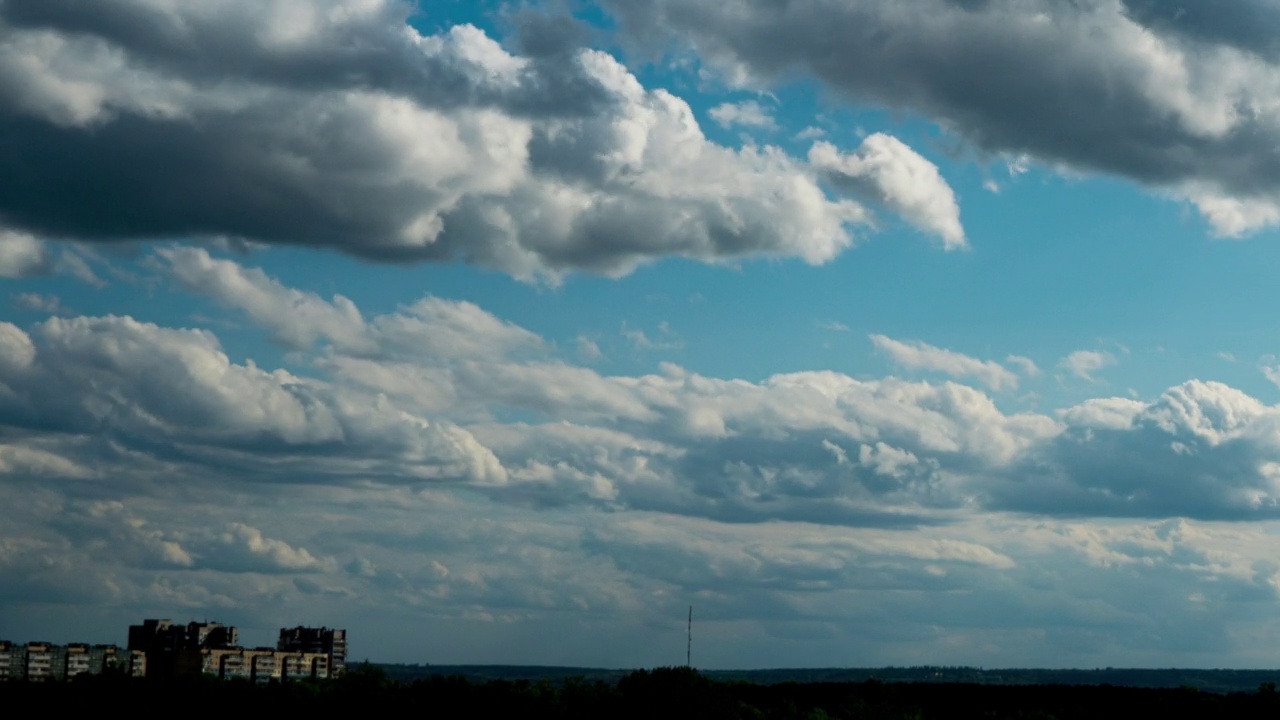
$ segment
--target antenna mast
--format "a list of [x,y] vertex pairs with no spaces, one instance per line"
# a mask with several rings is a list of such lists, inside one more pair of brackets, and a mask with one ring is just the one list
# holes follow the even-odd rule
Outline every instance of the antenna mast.
[[686,661],[686,667],[691,667],[691,649],[692,635],[691,631],[692,619],[692,605],[690,605],[688,612],[687,644]]

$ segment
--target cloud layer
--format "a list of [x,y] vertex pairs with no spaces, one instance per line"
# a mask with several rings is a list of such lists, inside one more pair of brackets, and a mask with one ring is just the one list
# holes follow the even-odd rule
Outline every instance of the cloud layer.
[[[737,520],[791,519],[856,526],[926,522],[931,513],[980,508],[1143,517],[1268,518],[1276,516],[1280,491],[1280,410],[1227,385],[1193,380],[1170,389],[1154,401],[1102,397],[1050,414],[1006,413],[983,391],[961,383],[855,378],[828,370],[780,374],[755,382],[707,377],[666,362],[656,375],[608,376],[564,358],[540,337],[473,304],[429,296],[392,313],[368,317],[340,294],[329,300],[284,285],[261,271],[187,247],[158,249],[152,265],[181,285],[229,307],[310,360],[311,374],[259,368],[253,361],[233,362],[208,330],[167,328],[125,317],[50,317],[28,330],[0,323],[0,413],[11,427],[56,438],[96,433],[135,450],[185,462],[265,462],[282,481],[304,472],[313,479],[448,480],[472,483],[502,497],[553,505],[584,503]],[[996,391],[1017,388],[1018,376],[1003,366],[940,348],[875,335],[872,343],[903,367],[973,380]],[[76,469],[93,463],[26,454],[10,461]]]
[[[355,624],[392,657],[419,659],[381,618],[415,618],[436,632],[523,633],[588,623],[632,654],[622,660],[585,640],[561,660],[596,656],[618,662],[663,662],[661,649],[639,627],[662,627],[692,600],[717,622],[706,632],[722,637],[721,666],[764,652],[782,637],[793,661],[846,663],[849,641],[883,662],[1037,658],[1045,626],[1070,625],[1079,641],[1067,658],[1150,660],[1172,650],[1164,623],[1191,622],[1207,603],[1232,608],[1209,635],[1189,642],[1207,658],[1248,656],[1254,645],[1231,634],[1258,625],[1280,586],[1264,540],[1280,515],[1280,409],[1220,382],[1187,381],[1150,400],[1099,397],[1049,414],[1005,411],[985,390],[958,382],[853,377],[832,371],[791,372],[753,381],[712,377],[664,362],[654,374],[608,376],[563,355],[578,355],[473,304],[429,295],[383,315],[366,313],[341,294],[326,299],[233,260],[188,247],[170,245],[140,263],[177,288],[204,294],[288,348],[297,370],[269,369],[230,356],[210,330],[169,327],[128,317],[64,314],[23,327],[0,322],[0,522],[0,607],[52,603],[130,619],[149,608],[223,614],[266,625],[293,621],[278,609],[305,602],[322,622]],[[901,365],[1006,390],[1017,378],[1006,367],[933,346],[876,336],[873,343]],[[555,662],[557,655],[505,645],[512,661]],[[1147,603],[1152,587],[1182,594],[1153,615]],[[484,659],[459,638],[450,659]],[[1006,639],[986,651],[980,637],[991,631]],[[956,649],[938,645],[939,626]]]

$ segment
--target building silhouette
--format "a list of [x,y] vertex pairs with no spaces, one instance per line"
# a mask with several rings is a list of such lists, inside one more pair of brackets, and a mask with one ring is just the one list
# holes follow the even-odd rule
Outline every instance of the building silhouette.
[[127,650],[111,645],[90,645],[79,643],[61,645],[45,642],[16,643],[0,640],[0,680],[46,681],[67,679],[80,674],[96,674],[113,671],[138,677],[165,678],[198,675],[245,679],[259,683],[305,679],[326,679],[339,676],[346,670],[346,630],[323,627],[318,628],[301,626],[281,629],[276,647],[240,647],[238,628],[215,622],[193,622],[183,625],[164,619],[147,619],[129,628]]
[[292,628],[281,628],[276,649],[283,652],[321,653],[328,655],[330,671],[333,675],[340,676],[346,671],[346,630],[323,627],[316,628],[299,626]]
[[0,680],[24,680],[33,681],[66,680],[81,674],[99,674],[109,671],[141,675],[145,673],[139,656],[137,666],[129,653],[114,645],[91,645],[80,643],[61,645],[39,641],[16,643],[0,640]]

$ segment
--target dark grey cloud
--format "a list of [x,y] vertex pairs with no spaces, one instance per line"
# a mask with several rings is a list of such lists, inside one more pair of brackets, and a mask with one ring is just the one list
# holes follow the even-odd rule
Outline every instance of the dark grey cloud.
[[[617,275],[653,259],[675,254],[710,261],[752,255],[798,257],[814,263],[827,261],[854,243],[853,226],[870,222],[867,211],[851,199],[827,194],[807,161],[770,148],[734,150],[704,138],[687,103],[664,91],[647,89],[609,54],[580,48],[574,30],[532,10],[512,16],[527,55],[515,55],[471,25],[424,36],[412,27],[410,6],[397,0],[345,1],[323,5],[298,1],[160,6],[140,0],[110,0],[85,8],[69,0],[0,3],[0,224],[44,238],[112,242],[189,237],[324,247],[388,262],[463,260],[493,267],[523,278],[555,277],[577,269]],[[951,244],[964,241],[949,187],[940,179],[910,199],[889,192],[887,206]],[[922,202],[932,193],[951,203],[948,218],[917,222]],[[904,163],[916,169],[933,165],[905,147],[877,177]]]
[[660,0],[650,3],[606,2],[634,38],[666,43],[674,34],[733,82],[762,86],[798,75],[815,77],[837,95],[927,115],[987,152],[1025,154],[1049,164],[1119,175],[1193,200],[1219,233],[1238,234],[1280,222],[1280,124],[1275,120],[1280,91],[1274,45],[1277,10],[1273,3],[1155,3],[1113,0],[957,3],[940,0],[908,3],[880,0],[829,3],[810,0]]
[[1220,43],[1258,54],[1269,60],[1280,58],[1280,5],[1273,0],[1240,0],[1229,3],[1212,3],[1201,0],[1123,0],[1124,9],[1130,18],[1161,32],[1182,34],[1192,39],[1212,43]]

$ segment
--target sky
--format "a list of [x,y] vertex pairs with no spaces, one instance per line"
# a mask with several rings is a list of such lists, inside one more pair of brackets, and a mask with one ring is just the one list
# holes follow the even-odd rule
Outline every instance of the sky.
[[693,665],[708,668],[918,665],[1077,667],[1278,667],[1280,654],[1280,345],[1274,313],[1280,244],[1280,3],[1131,0],[530,0],[523,2],[360,0],[0,0],[0,639],[124,643],[127,625],[149,617],[234,623],[248,645],[270,644],[282,625],[347,627],[353,660],[645,667],[684,663],[687,608],[693,606]]

